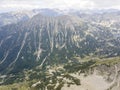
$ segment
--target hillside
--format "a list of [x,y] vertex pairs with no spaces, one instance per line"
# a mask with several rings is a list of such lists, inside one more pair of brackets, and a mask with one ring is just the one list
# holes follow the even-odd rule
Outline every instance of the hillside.
[[[98,72],[105,73],[101,75],[100,80],[108,86],[103,89],[112,87],[111,90],[116,90],[116,83],[118,84],[117,88],[119,89],[119,74],[120,46],[120,25],[119,27],[120,20],[119,11],[115,12],[105,12],[107,13],[101,12],[102,13],[93,12],[89,13],[79,12],[78,11],[65,13],[60,11],[56,12],[50,10],[51,14],[49,15],[43,11],[36,15],[24,21],[20,21],[15,23],[4,25],[0,27],[0,75],[1,85],[9,85],[4,87],[0,87],[0,90],[14,90],[14,86],[18,85],[18,90],[29,90],[28,87],[33,87],[33,89],[38,90],[39,88],[43,88],[43,90],[47,87],[44,86],[47,86],[48,90],[65,90],[63,86],[66,85],[66,81],[68,84],[68,86],[72,84],[75,85],[82,85],[78,79],[81,79],[81,74],[90,75],[89,72],[91,72],[93,76],[97,77]],[[110,82],[106,81],[106,77],[110,77]],[[80,71],[80,77],[78,74],[76,77],[75,73],[79,74]],[[89,89],[92,90],[101,90],[99,89]],[[114,72],[108,72],[109,69]],[[101,77],[105,77],[105,79],[101,79]],[[91,81],[87,83],[95,83]],[[114,84],[107,85],[112,82]],[[13,84],[10,87],[9,84]],[[83,85],[81,88],[86,86]],[[90,78],[86,78],[86,80],[88,79]],[[19,85],[16,83],[20,83]],[[104,70],[106,71],[101,71]],[[92,71],[89,70],[94,70]],[[115,88],[114,86],[115,83]]]

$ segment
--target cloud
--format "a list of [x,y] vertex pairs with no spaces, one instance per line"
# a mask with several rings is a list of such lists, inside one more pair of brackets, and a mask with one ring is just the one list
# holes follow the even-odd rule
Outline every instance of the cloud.
[[1,8],[17,8],[21,9],[19,8],[23,9],[27,8],[25,9],[29,8],[27,9],[36,8],[57,8],[61,9],[70,8],[89,8],[87,7],[92,8],[93,8],[95,4],[90,0],[42,0],[44,1],[40,0],[42,1],[36,0],[32,1],[28,0],[20,0],[22,1],[18,0],[5,0],[1,2],[0,7]]
[[97,7],[98,8],[113,8],[120,9],[119,6],[120,8],[120,0],[103,0],[105,1],[101,0],[93,0]]
[[80,8],[84,9],[82,8],[93,8],[95,5],[93,1],[89,0],[54,0],[53,4],[52,2],[53,5],[52,6],[56,8],[59,7],[60,8],[64,8],[62,9],[67,8],[74,8],[75,9]]
[[65,9],[69,8],[76,9],[92,9],[96,8],[100,9],[105,8],[115,8],[120,9],[120,0],[103,0],[105,1],[101,0],[1,0],[0,3],[0,11],[12,10],[21,9],[27,9],[42,8],[54,8]]

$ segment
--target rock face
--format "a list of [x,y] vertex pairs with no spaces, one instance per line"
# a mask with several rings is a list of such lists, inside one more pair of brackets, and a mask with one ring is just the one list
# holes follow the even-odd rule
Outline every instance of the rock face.
[[[120,54],[120,25],[119,27],[120,20],[118,20],[120,16],[116,14],[112,17],[113,13],[106,14],[97,14],[93,13],[92,15],[90,14],[77,14],[75,15],[71,14],[67,15],[51,16],[47,16],[39,14],[28,20],[27,21],[15,24],[9,25],[4,26],[0,28],[0,72],[4,74],[12,73],[16,73],[22,70],[27,68],[28,69],[38,66],[43,66],[50,65],[56,63],[58,63],[56,64],[68,62],[69,59],[74,56],[78,56],[83,57],[86,55],[99,55],[99,56],[103,55],[106,57],[119,56]],[[107,19],[111,18],[110,20]]]

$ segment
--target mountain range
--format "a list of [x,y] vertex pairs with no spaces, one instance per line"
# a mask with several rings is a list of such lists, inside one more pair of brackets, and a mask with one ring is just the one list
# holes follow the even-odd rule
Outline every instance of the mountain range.
[[[104,59],[115,58],[120,56],[120,24],[119,26],[120,20],[120,11],[118,10],[84,10],[75,10],[63,11],[55,9],[56,10],[48,9],[40,9],[36,10],[20,12],[13,12],[0,14],[0,69],[1,78],[4,74],[5,77],[9,77],[4,79],[1,83],[6,84],[10,77],[15,75],[16,76],[25,71],[25,70],[29,70],[27,72],[32,69],[32,70],[40,68],[39,69],[44,72],[45,72],[46,68],[60,65],[62,66],[72,62],[76,65],[78,65],[81,61],[75,59],[76,57],[84,60],[84,58],[89,57],[91,57],[88,59],[93,59],[97,57],[97,58]],[[95,63],[94,61],[90,60],[89,64],[87,64],[88,66]],[[74,69],[74,66],[70,66],[73,67]],[[66,76],[69,77],[71,76]],[[54,89],[49,89],[52,90]],[[55,89],[58,90],[60,89]]]

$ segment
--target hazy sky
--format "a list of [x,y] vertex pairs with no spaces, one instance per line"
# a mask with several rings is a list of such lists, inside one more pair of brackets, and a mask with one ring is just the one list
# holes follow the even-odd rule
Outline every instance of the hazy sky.
[[53,8],[66,9],[70,8],[77,9],[95,9],[95,8],[99,9],[108,8],[106,9],[111,8],[120,9],[120,0],[0,0],[0,12],[15,10],[26,9],[42,8]]

